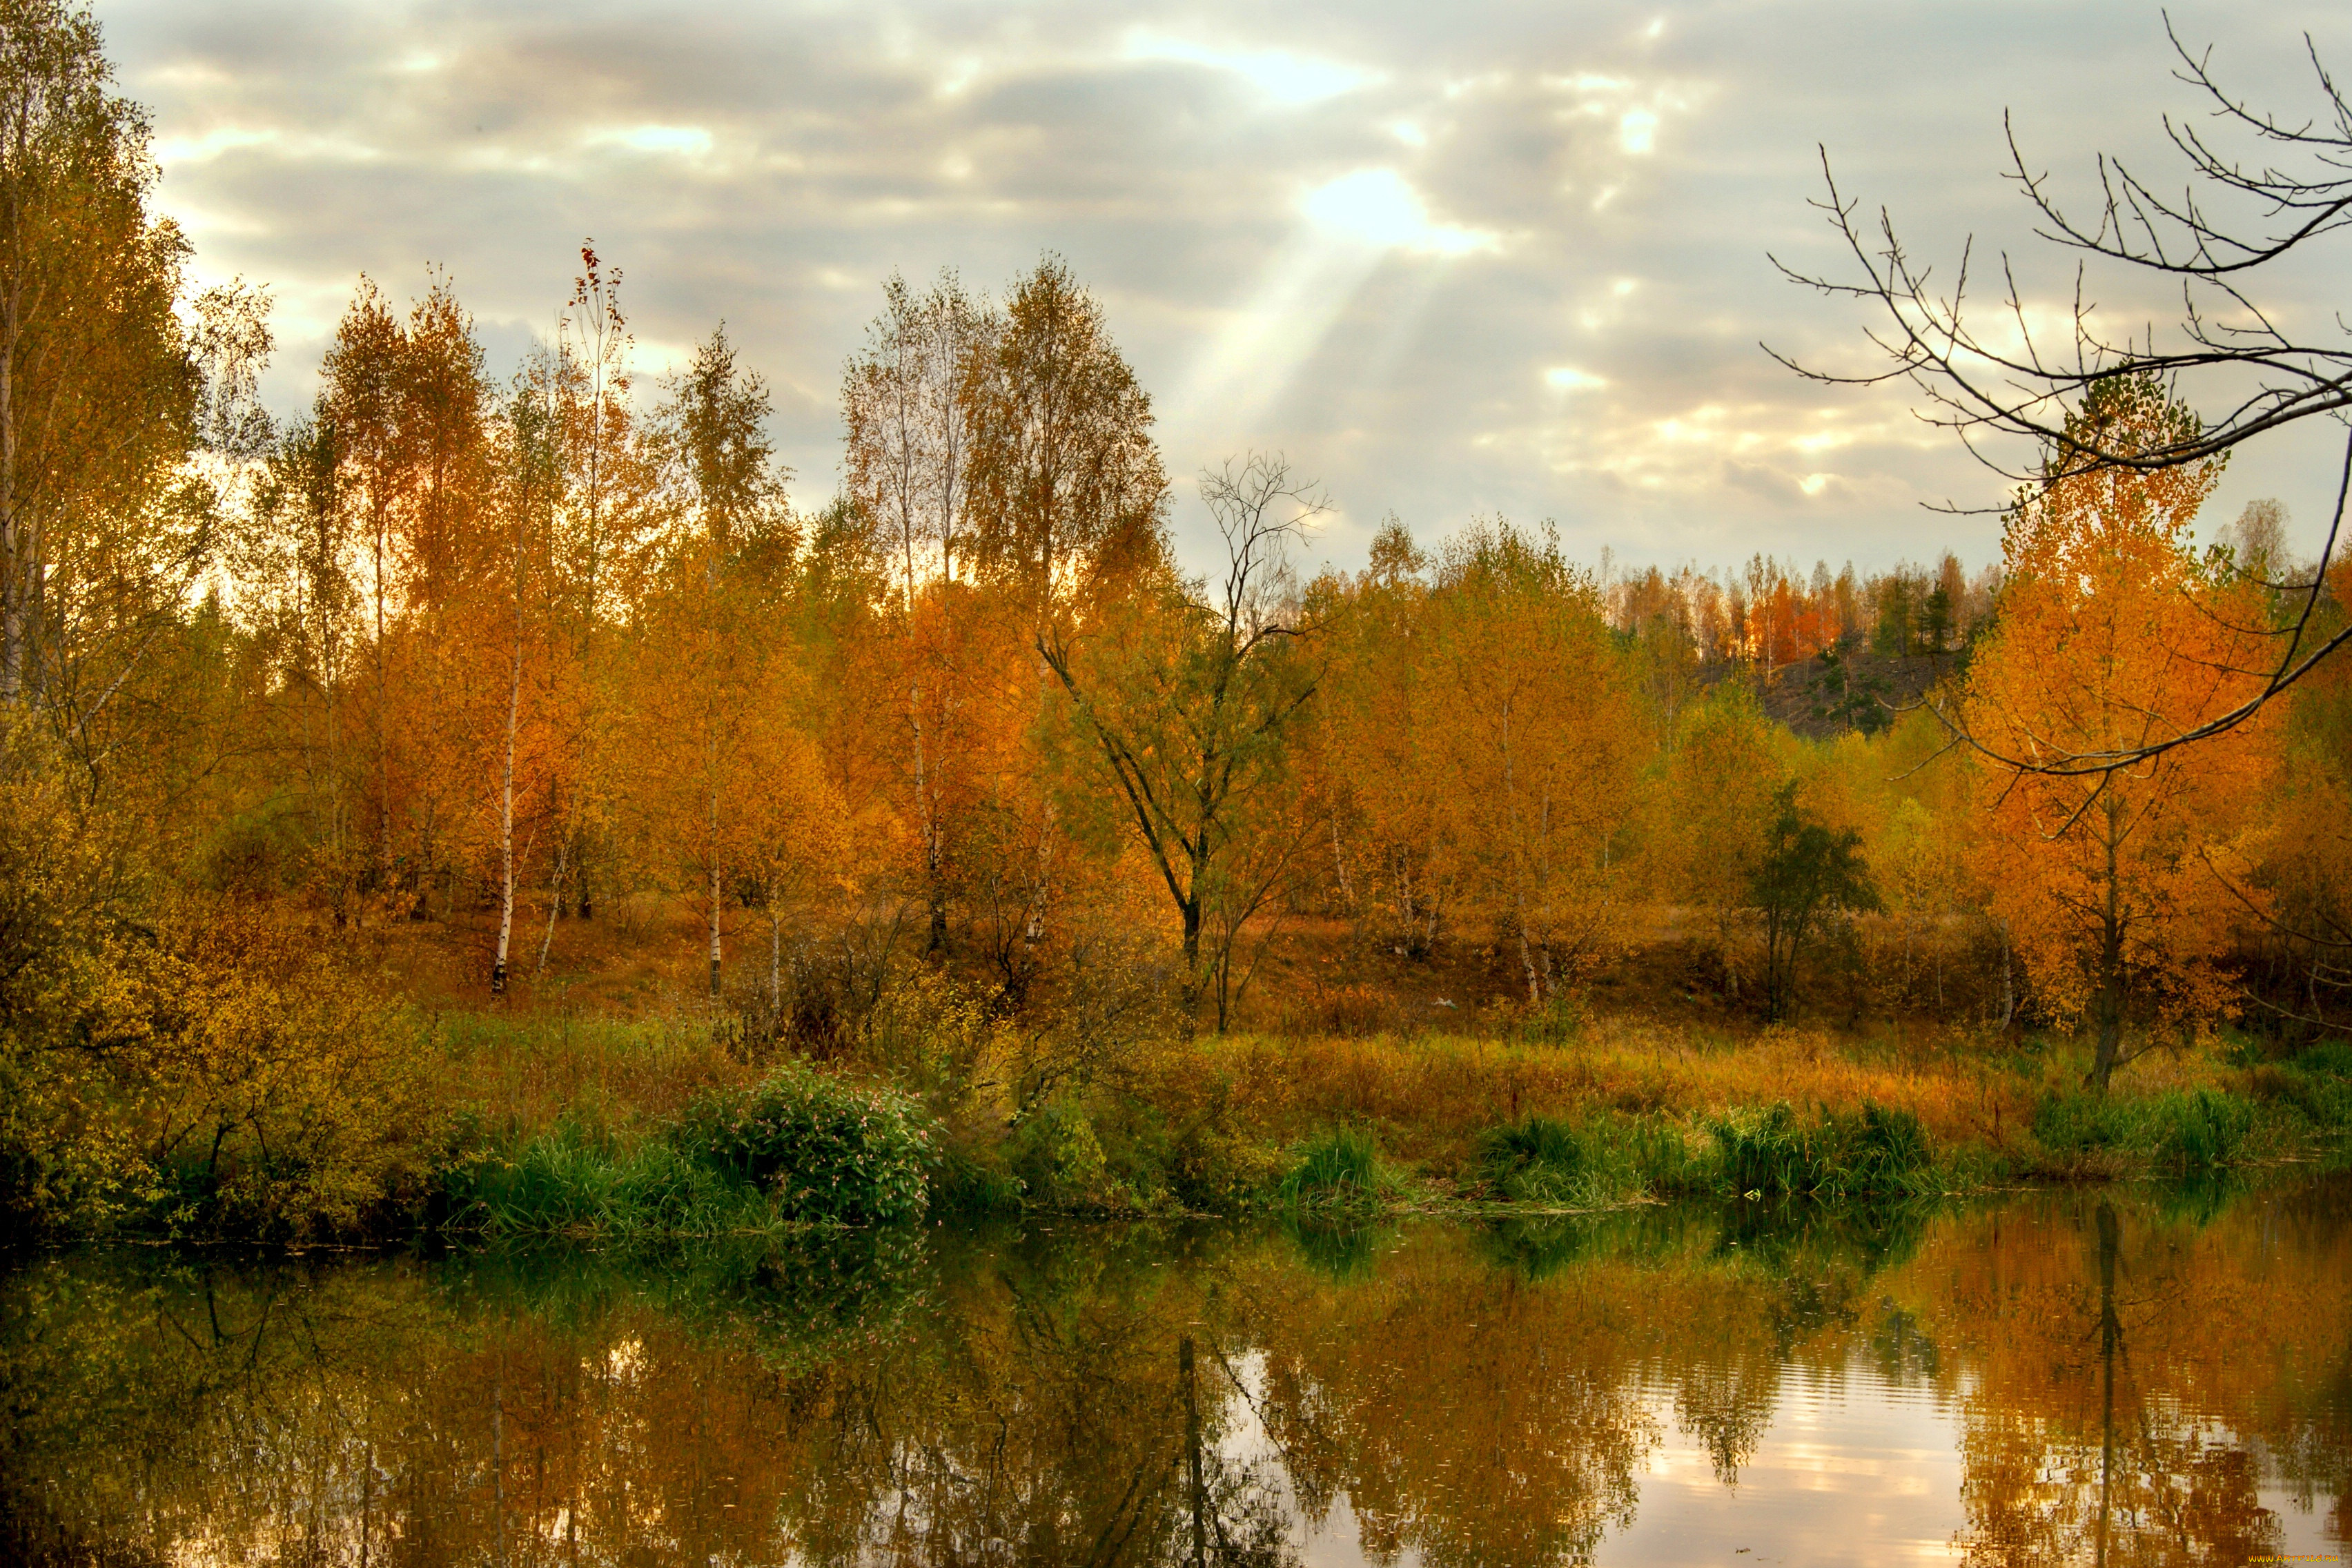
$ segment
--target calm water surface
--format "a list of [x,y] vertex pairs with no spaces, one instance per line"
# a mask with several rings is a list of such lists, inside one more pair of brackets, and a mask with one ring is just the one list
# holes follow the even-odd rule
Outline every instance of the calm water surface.
[[0,1277],[0,1560],[37,1564],[1241,1563],[2217,1563],[2352,1556],[2352,1186],[2336,1179],[2263,1192],[2040,1195],[1918,1215],[1793,1209],[1653,1209],[1596,1221],[1497,1227],[1430,1222],[1343,1231],[1037,1225],[1018,1232],[866,1234],[800,1253],[709,1251],[672,1262],[572,1253],[265,1264],[123,1249],[39,1257]]

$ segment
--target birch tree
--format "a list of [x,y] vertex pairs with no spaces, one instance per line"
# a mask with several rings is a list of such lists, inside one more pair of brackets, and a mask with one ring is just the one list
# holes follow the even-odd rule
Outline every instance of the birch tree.
[[660,435],[675,518],[648,612],[645,669],[656,730],[646,754],[663,759],[663,778],[648,781],[667,837],[697,877],[705,906],[710,996],[721,994],[729,879],[751,861],[754,816],[748,804],[769,782],[759,776],[762,755],[785,750],[763,740],[786,643],[776,634],[796,537],[764,425],[772,404],[762,379],[741,370],[722,328],[698,347],[660,415]]
[[389,658],[391,621],[397,612],[397,511],[407,479],[408,457],[400,421],[402,362],[406,338],[402,323],[373,280],[363,277],[325,358],[320,417],[337,432],[336,450],[341,470],[338,497],[351,507],[365,563],[364,580],[373,619],[369,658],[372,679],[370,726],[373,764],[373,876],[380,885],[390,881],[393,852],[393,810]]
[[496,430],[493,537],[500,560],[493,603],[500,616],[504,658],[503,726],[499,752],[497,832],[499,912],[491,979],[493,994],[506,991],[519,881],[527,856],[516,852],[517,805],[545,786],[544,767],[530,768],[533,751],[526,732],[527,666],[534,651],[544,660],[554,617],[553,519],[562,482],[562,446],[551,385],[543,363],[518,376]]
[[913,804],[931,953],[944,952],[948,940],[948,820],[954,799],[970,789],[969,602],[956,591],[957,553],[969,536],[969,467],[973,444],[974,389],[999,332],[997,321],[967,296],[952,273],[944,273],[930,293],[919,299],[896,273],[885,283],[885,310],[870,326],[866,348],[846,367],[843,395],[848,490],[887,542],[897,580],[898,661],[906,694],[908,794]]
[[176,310],[188,247],[175,226],[148,210],[156,178],[143,111],[114,94],[97,26],[85,8],[47,0],[9,0],[0,6],[0,705],[46,710],[88,762],[103,747],[92,728],[201,574],[215,542],[214,498],[182,468],[193,441],[201,369]]

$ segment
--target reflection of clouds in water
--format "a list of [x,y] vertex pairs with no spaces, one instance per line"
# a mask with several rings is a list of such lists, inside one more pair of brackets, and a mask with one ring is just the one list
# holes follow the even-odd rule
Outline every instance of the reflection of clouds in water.
[[[644,1260],[566,1254],[278,1268],[226,1263],[200,1279],[155,1256],[49,1255],[0,1277],[0,1364],[22,1431],[0,1481],[0,1527],[33,1496],[89,1542],[200,1542],[224,1561],[263,1541],[354,1541],[362,1528],[427,1541],[452,1561],[536,1535],[602,1562],[645,1551],[723,1561],[992,1561],[993,1543],[1132,1536],[1127,1562],[1189,1562],[1195,1497],[1216,1560],[1340,1564],[1731,1562],[1833,1563],[1950,1561],[1973,1542],[1998,1562],[2074,1561],[2099,1489],[2098,1271],[2070,1194],[1887,1223],[1828,1208],[1743,1215],[1660,1208],[1517,1228],[1403,1222],[1343,1269],[1297,1234],[1061,1224],[1020,1234],[861,1233],[802,1248]],[[2322,1378],[2352,1311],[2352,1214],[2322,1187],[2277,1205],[2268,1193],[2183,1222],[2125,1200],[2116,1264],[2132,1299],[2116,1410],[2121,1521],[2120,1561],[2187,1538],[2208,1561],[2244,1561],[2252,1549],[2323,1552],[2352,1429]]]
[[1730,1560],[1744,1546],[1750,1561],[1827,1565],[1953,1562],[1963,1554],[1952,1543],[1967,1519],[1960,1500],[1964,1474],[1957,1417],[1925,1392],[1890,1387],[1859,1357],[1839,1374],[1795,1370],[1780,1378],[1762,1432],[1738,1466],[1737,1489],[1727,1488],[1706,1436],[1676,1421],[1676,1394],[1662,1390],[1652,1404],[1674,1436],[1654,1451],[1642,1481],[1641,1510],[1630,1530],[1610,1540],[1607,1561],[1630,1565]]

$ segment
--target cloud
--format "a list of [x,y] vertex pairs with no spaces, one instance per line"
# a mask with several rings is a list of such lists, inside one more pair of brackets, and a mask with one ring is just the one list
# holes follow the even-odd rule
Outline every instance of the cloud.
[[[1121,5],[730,7],[712,1],[504,4],[100,0],[124,86],[152,107],[165,201],[195,239],[199,276],[269,281],[282,304],[270,396],[290,409],[310,397],[319,354],[358,273],[421,291],[427,261],[446,264],[498,360],[513,361],[566,294],[583,237],[619,267],[644,360],[678,353],[721,320],[778,391],[777,435],[812,502],[836,482],[838,376],[893,268],[994,287],[1055,250],[1100,292],[1122,344],[1160,401],[1171,471],[1183,475],[1245,446],[1283,448],[1358,518],[1394,510],[1426,534],[1482,511],[1557,519],[1571,550],[1660,560],[1773,550],[1882,563],[1919,552],[1923,528],[1983,559],[1996,526],[1923,516],[1921,500],[1997,504],[2000,484],[1911,416],[1904,388],[1829,389],[1790,376],[1758,344],[1848,369],[1871,364],[1857,308],[1788,286],[1766,258],[1834,271],[1836,248],[1812,209],[1823,142],[1852,194],[1893,206],[1920,256],[1951,259],[1969,232],[2016,249],[2037,321],[2068,307],[2072,274],[2039,251],[2000,173],[2004,107],[2030,149],[2079,185],[2096,146],[2163,168],[2158,110],[2179,107],[2158,22],[2016,4],[1916,13],[1809,0],[1770,9],[1706,0],[1683,9],[1309,4],[1279,10],[1202,0],[1139,20]],[[2302,29],[2339,63],[2352,58],[2352,15],[2295,0],[2247,22],[2214,0],[2172,13],[2258,100],[2299,104]],[[2321,468],[2239,463],[2217,508],[2278,492],[2303,520],[2323,516]],[[2098,301],[2118,321],[2166,317],[2166,300],[2116,285]],[[2336,303],[2325,268],[2278,305],[2314,319]],[[1179,535],[1198,556],[1206,522],[1180,506]]]

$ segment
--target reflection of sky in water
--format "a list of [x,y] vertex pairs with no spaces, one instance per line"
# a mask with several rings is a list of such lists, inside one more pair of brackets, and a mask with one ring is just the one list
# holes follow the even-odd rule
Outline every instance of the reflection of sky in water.
[[[1858,1361],[1839,1379],[1788,1369],[1768,1429],[1730,1485],[1725,1484],[1703,1439],[1677,1423],[1675,1390],[1654,1386],[1644,1400],[1662,1434],[1640,1477],[1640,1507],[1632,1528],[1605,1537],[1593,1561],[1612,1568],[1706,1563],[1809,1565],[1942,1563],[1965,1560],[1961,1430],[1952,1412],[1925,1390],[1894,1384]],[[1345,1494],[1312,1524],[1293,1515],[1303,1568],[1418,1568],[1420,1554],[1410,1550],[1394,1561],[1366,1556],[1359,1520]],[[2328,1533],[2323,1507],[2305,1510],[2284,1488],[2263,1486],[2259,1500],[2282,1524],[2281,1556],[2336,1560],[2342,1545]],[[1254,1353],[1234,1362],[1244,1388],[1223,1448],[1235,1463],[1265,1462],[1270,1456],[1265,1428],[1249,1408],[1261,1397],[1262,1358]]]
[[2340,1182],[2173,1212],[2118,1195],[2042,1194],[1909,1216],[1697,1205],[1494,1228],[1423,1221],[1328,1229],[1055,1225],[982,1234],[860,1232],[781,1254],[630,1263],[574,1253],[181,1271],[144,1249],[36,1258],[0,1276],[0,1546],[53,1524],[86,1545],[154,1541],[186,1565],[279,1560],[306,1540],[328,1561],[359,1562],[358,1541],[398,1537],[410,1563],[602,1562],[996,1563],[1103,1561],[1083,1544],[1129,1532],[1117,1563],[1190,1563],[1193,1506],[1241,1546],[1209,1562],[1319,1565],[1715,1563],[1892,1564],[1958,1561],[1963,1541],[2008,1565],[2087,1559],[2100,1497],[2104,1273],[2113,1279],[2117,1562],[2156,1560],[2241,1561],[2253,1550],[2325,1557],[2352,1453],[2352,1187]]

